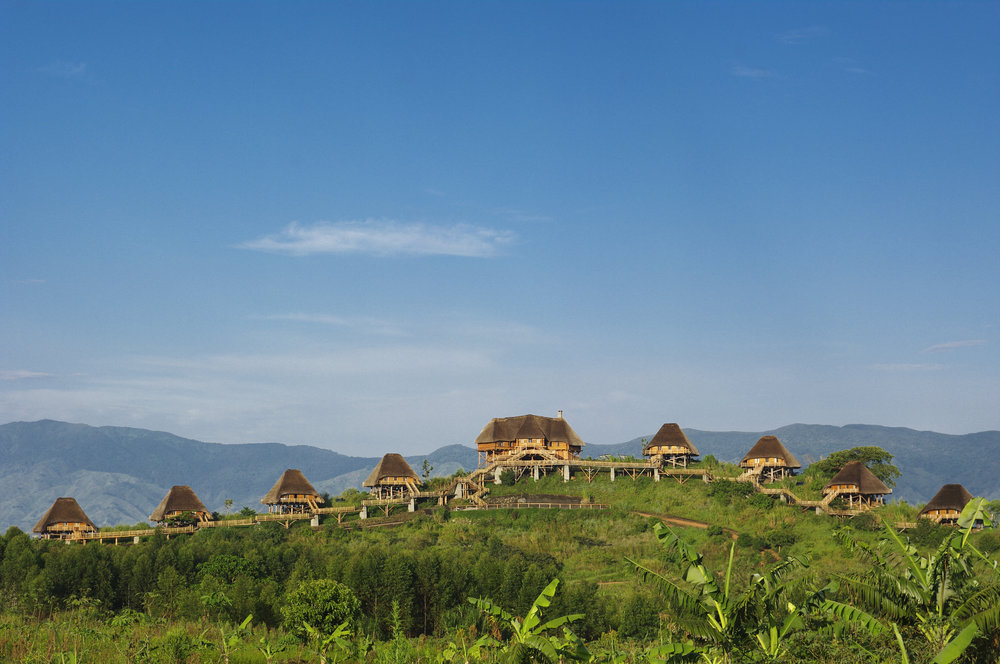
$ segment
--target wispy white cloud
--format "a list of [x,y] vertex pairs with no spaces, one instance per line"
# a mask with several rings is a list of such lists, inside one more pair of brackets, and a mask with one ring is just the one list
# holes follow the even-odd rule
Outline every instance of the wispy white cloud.
[[931,363],[882,363],[873,365],[872,368],[877,371],[890,372],[911,372],[934,371],[944,369],[947,365]]
[[494,255],[503,247],[514,240],[514,234],[508,231],[490,229],[464,224],[449,226],[439,226],[417,223],[404,224],[392,221],[367,220],[332,223],[321,222],[308,227],[293,223],[279,233],[266,236],[239,244],[239,248],[302,256],[321,254],[347,254],[356,253],[380,256],[409,255],[446,255],[470,257],[486,257]]
[[790,45],[798,45],[807,43],[826,36],[830,33],[829,29],[821,26],[808,26],[810,27],[797,28],[786,31],[778,36],[778,40],[782,43]]
[[776,72],[768,69],[747,67],[743,65],[735,65],[731,70],[731,75],[743,78],[760,79],[772,78],[776,76]]
[[981,346],[986,344],[988,340],[980,339],[970,340],[951,341],[933,345],[923,350],[922,353],[937,353],[949,351],[962,348]]
[[0,380],[7,381],[13,381],[34,379],[51,377],[53,374],[44,372],[25,370],[0,370]]
[[46,283],[46,279],[32,278],[27,278],[25,279],[19,279],[15,280],[15,283],[21,285],[38,285]]
[[57,60],[43,66],[35,68],[36,72],[49,76],[68,79],[83,80],[89,78],[89,73],[87,64],[83,62],[73,62],[61,60]]

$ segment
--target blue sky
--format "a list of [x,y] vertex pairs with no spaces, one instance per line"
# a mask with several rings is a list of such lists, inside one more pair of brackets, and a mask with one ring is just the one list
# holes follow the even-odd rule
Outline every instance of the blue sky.
[[870,423],[960,433],[1000,428],[1000,51],[998,3],[755,3],[517,2],[241,3],[1,2],[0,30],[0,422],[46,418],[158,429],[209,441],[308,443],[351,454],[414,453],[472,440],[491,417],[563,411],[586,442],[612,443],[655,432],[667,420],[698,429],[758,431],[791,423]]

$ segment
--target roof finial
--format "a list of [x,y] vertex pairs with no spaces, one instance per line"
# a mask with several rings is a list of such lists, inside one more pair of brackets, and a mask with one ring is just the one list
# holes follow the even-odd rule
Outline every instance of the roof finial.
[[563,409],[562,411],[561,409],[557,411],[558,415],[556,416],[560,419],[563,419]]

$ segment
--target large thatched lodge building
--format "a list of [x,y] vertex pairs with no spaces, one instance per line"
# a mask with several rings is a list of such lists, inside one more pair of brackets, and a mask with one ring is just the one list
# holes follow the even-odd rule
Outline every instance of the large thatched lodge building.
[[483,429],[475,441],[479,454],[480,466],[512,456],[516,454],[524,459],[557,459],[566,460],[578,457],[585,443],[572,428],[559,410],[558,416],[554,418],[530,414],[511,417],[493,418]]

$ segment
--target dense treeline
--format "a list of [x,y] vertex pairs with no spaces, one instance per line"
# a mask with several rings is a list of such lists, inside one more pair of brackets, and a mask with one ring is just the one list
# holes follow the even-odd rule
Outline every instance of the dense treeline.
[[[276,524],[263,524],[251,529],[216,529],[171,539],[159,534],[135,546],[69,545],[61,541],[35,540],[13,527],[0,540],[0,594],[3,610],[43,615],[72,606],[82,598],[112,613],[128,609],[166,618],[191,620],[203,617],[236,621],[251,613],[255,620],[273,626],[281,624],[281,606],[287,592],[300,581],[321,578],[337,580],[351,589],[361,602],[361,628],[382,639],[391,632],[393,601],[398,603],[398,618],[406,635],[439,634],[474,623],[478,614],[465,600],[471,596],[489,597],[516,612],[524,612],[549,581],[559,575],[562,565],[550,555],[520,551],[494,536],[455,545],[438,545],[439,529],[429,526],[412,529],[402,537],[370,537],[333,528],[314,533],[306,527],[287,530]],[[576,583],[564,588],[557,602],[601,608],[596,598],[596,584]],[[593,612],[581,631],[595,636],[618,625],[620,618],[604,609]]]

